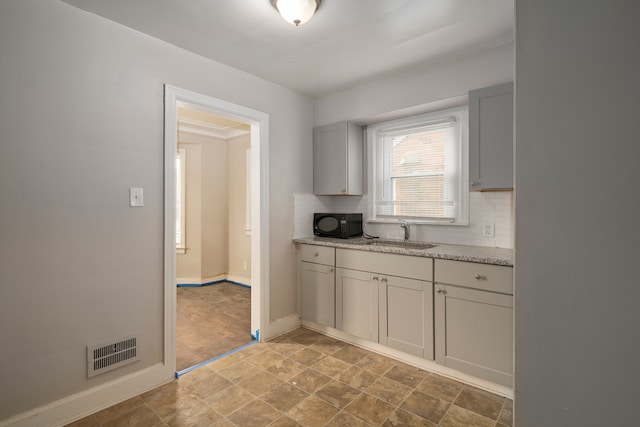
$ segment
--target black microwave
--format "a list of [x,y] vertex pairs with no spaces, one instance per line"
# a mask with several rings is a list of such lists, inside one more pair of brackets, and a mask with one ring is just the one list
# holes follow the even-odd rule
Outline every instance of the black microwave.
[[324,237],[330,237],[346,239],[363,235],[362,220],[362,213],[314,213],[313,227],[314,231],[314,235]]

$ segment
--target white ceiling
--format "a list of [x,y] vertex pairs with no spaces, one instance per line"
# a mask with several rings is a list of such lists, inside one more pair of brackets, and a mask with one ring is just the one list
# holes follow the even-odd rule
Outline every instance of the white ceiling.
[[513,42],[514,0],[323,0],[315,16],[306,24],[296,27],[284,21],[272,6],[270,0],[62,0],[75,6],[217,61],[313,97],[318,97],[385,79],[395,75],[413,72],[452,58],[457,58],[489,48]]

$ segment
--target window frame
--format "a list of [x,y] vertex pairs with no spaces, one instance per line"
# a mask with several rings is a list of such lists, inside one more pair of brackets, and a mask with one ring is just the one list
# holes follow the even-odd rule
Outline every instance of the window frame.
[[[406,220],[412,223],[419,224],[465,226],[469,224],[469,189],[468,152],[469,148],[468,133],[468,107],[464,106],[451,108],[403,118],[376,123],[367,126],[367,166],[369,170],[368,177],[368,222],[377,223],[396,223],[400,220]],[[458,205],[453,219],[447,218],[433,218],[410,216],[379,216],[376,211],[377,191],[381,179],[378,175],[377,158],[377,139],[379,131],[389,133],[400,130],[423,127],[443,121],[449,118],[455,118],[456,128],[456,147],[459,153],[456,163],[458,180],[455,187],[459,194],[455,201]]]

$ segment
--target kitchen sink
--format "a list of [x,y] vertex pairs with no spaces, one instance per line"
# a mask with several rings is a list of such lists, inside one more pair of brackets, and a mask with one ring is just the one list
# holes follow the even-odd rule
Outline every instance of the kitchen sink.
[[436,245],[428,243],[423,242],[411,241],[383,240],[376,239],[374,240],[369,240],[361,242],[363,245],[372,246],[381,246],[420,250],[429,249],[435,247]]

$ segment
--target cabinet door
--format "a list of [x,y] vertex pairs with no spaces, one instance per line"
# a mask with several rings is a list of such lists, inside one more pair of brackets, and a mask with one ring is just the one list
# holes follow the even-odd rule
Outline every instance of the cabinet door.
[[347,122],[340,123],[314,128],[313,148],[314,160],[314,195],[362,195],[362,128]]
[[433,308],[432,283],[418,280],[389,276],[381,276],[379,286],[379,323],[380,343],[396,349],[428,359],[433,360]]
[[301,283],[301,293],[300,304],[301,318],[307,320],[320,324],[332,327],[335,327],[335,290],[334,267],[330,266],[305,262],[301,262],[301,275],[300,279]]
[[513,383],[513,296],[435,283],[435,340],[436,362],[470,374],[512,387]]
[[513,189],[513,83],[505,84],[469,92],[469,173],[471,190]]
[[377,282],[372,279],[373,275],[371,273],[340,268],[336,268],[336,328],[352,335],[376,342],[378,341],[378,289]]

